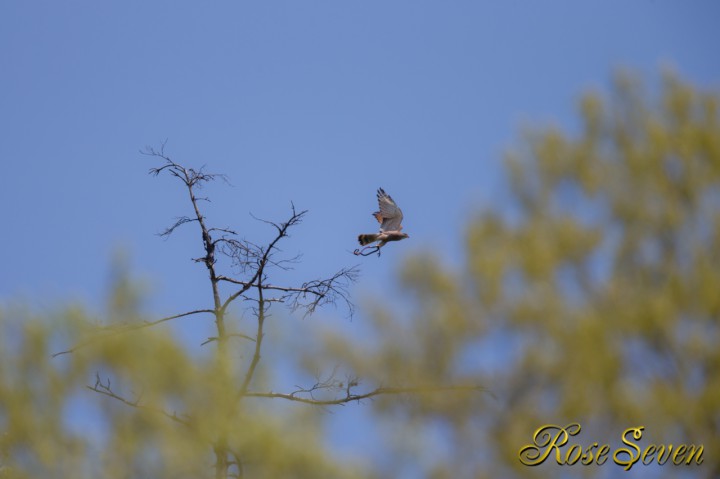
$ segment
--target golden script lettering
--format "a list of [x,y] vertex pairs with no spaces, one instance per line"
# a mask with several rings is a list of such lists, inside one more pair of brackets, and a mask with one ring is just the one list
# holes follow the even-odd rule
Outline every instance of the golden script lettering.
[[[564,427],[556,425],[545,425],[537,429],[533,436],[533,444],[529,444],[522,447],[519,452],[518,457],[521,463],[527,466],[537,466],[545,462],[549,457],[553,456],[556,463],[560,465],[588,465],[593,464],[602,465],[607,461],[611,447],[607,444],[600,445],[597,441],[585,447],[578,444],[572,444],[567,447],[571,437],[578,435],[582,426],[578,423],[571,423]],[[645,465],[656,463],[662,465],[669,461],[674,465],[702,464],[704,448],[702,444],[694,445],[651,444],[643,449],[635,442],[642,438],[644,426],[640,426],[626,429],[621,436],[621,440],[626,447],[618,448],[611,456],[614,463],[621,466],[627,471],[639,461]]]

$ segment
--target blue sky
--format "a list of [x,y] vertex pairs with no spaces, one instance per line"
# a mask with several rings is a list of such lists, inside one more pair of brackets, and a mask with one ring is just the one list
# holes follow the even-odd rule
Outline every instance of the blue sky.
[[[719,84],[720,4],[713,1],[462,1],[295,1],[264,2],[30,1],[0,3],[0,211],[3,221],[0,254],[0,302],[24,300],[42,309],[77,299],[100,310],[107,290],[112,253],[123,248],[131,259],[131,271],[153,287],[148,312],[163,315],[209,305],[205,270],[188,260],[199,255],[197,232],[187,227],[166,242],[154,235],[189,210],[182,189],[169,178],[151,178],[146,171],[155,164],[137,150],[167,140],[166,150],[177,162],[228,175],[233,188],[218,182],[205,191],[213,200],[206,214],[214,226],[229,227],[260,243],[272,233],[248,214],[279,221],[287,214],[290,202],[311,213],[286,246],[286,252],[305,254],[297,277],[313,278],[359,262],[364,270],[355,295],[382,291],[400,260],[411,252],[434,250],[458,265],[461,261],[462,229],[472,212],[482,208],[502,208],[501,153],[518,139],[519,127],[552,123],[569,130],[576,124],[575,107],[580,94],[590,88],[606,92],[613,70],[626,67],[655,82],[662,67],[672,67],[693,84],[717,89]],[[353,258],[357,233],[373,231],[374,191],[382,185],[404,209],[409,240],[388,246],[383,257]],[[320,244],[318,234],[331,240]]]
[[[459,259],[460,231],[472,210],[500,206],[499,164],[502,151],[517,140],[520,126],[551,122],[571,129],[578,96],[589,88],[605,90],[614,68],[628,67],[652,79],[663,66],[672,66],[693,83],[717,87],[720,60],[713,50],[719,43],[717,2],[652,1],[446,2],[176,2],[3,2],[0,6],[0,158],[4,180],[0,200],[5,225],[1,251],[0,298],[22,297],[42,304],[75,297],[92,304],[102,295],[113,250],[125,247],[133,261],[133,270],[155,284],[160,309],[176,304],[173,291],[190,289],[205,275],[186,259],[196,254],[197,238],[188,230],[165,242],[152,235],[188,210],[181,189],[167,179],[154,179],[145,174],[153,162],[137,153],[140,148],[167,140],[167,150],[178,162],[227,174],[234,188],[217,185],[207,191],[214,199],[209,218],[260,240],[266,230],[247,213],[279,220],[292,202],[311,213],[291,245],[304,253],[308,274],[327,272],[356,259],[348,256],[358,232],[373,230],[374,190],[381,185],[404,207],[410,241],[391,246],[383,260],[363,259],[365,274],[359,288],[372,287],[408,252],[430,247]],[[333,238],[328,246],[315,241],[318,231]]]

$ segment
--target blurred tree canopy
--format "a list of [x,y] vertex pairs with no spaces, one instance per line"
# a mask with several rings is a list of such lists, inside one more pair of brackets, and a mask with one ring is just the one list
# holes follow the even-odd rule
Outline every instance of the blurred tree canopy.
[[[703,444],[705,452],[702,465],[648,467],[638,463],[632,469],[653,477],[720,477],[720,410],[720,99],[666,74],[659,94],[649,94],[633,78],[620,75],[609,98],[589,93],[580,102],[581,127],[570,135],[553,128],[527,132],[518,148],[507,154],[508,188],[502,203],[472,219],[466,231],[464,268],[451,268],[431,252],[417,253],[399,271],[400,303],[388,309],[379,299],[368,306],[369,334],[359,338],[328,329],[301,344],[296,360],[310,371],[342,369],[366,387],[424,388],[424,392],[382,395],[359,405],[384,433],[378,440],[388,452],[382,460],[353,464],[334,456],[322,437],[327,408],[278,404],[263,408],[248,402],[230,419],[227,384],[242,380],[212,358],[194,358],[170,336],[152,327],[97,338],[97,321],[78,308],[49,316],[19,308],[0,309],[0,478],[62,477],[175,478],[213,477],[212,437],[222,429],[231,450],[241,451],[244,477],[417,477],[450,478],[581,476],[610,477],[626,473],[610,460],[602,466],[556,466],[553,459],[532,468],[519,462],[519,449],[533,441],[534,431],[545,424],[582,424],[582,432],[570,441],[586,446],[596,442],[618,447],[623,430],[643,425],[645,434],[638,444]],[[134,289],[120,281],[103,324],[141,324]],[[92,337],[74,353],[52,358],[52,354]],[[432,389],[480,384],[486,391]],[[267,357],[266,376],[272,372],[273,357]],[[82,424],[83,411],[96,425]]]
[[430,252],[417,255],[406,263],[400,275],[400,286],[413,310],[410,314],[378,307],[373,316],[375,336],[362,343],[328,334],[329,357],[342,359],[365,380],[395,384],[472,382],[485,386],[493,395],[421,395],[399,402],[387,397],[376,402],[376,413],[398,433],[388,477],[418,474],[423,477],[540,477],[559,476],[615,477],[624,471],[610,459],[604,466],[557,466],[553,459],[533,468],[521,464],[517,452],[532,441],[534,431],[544,425],[580,423],[583,431],[571,441],[586,447],[595,442],[620,448],[621,433],[631,427],[646,427],[639,444],[703,444],[705,452],[702,465],[663,467],[651,470],[650,477],[677,477],[681,472],[692,477],[720,477],[720,458],[710,452],[720,448],[720,98],[697,90],[670,74],[664,76],[660,95],[649,95],[633,77],[619,74],[609,99],[589,93],[580,101],[581,127],[571,135],[554,128],[526,132],[521,146],[506,155],[509,188],[505,202],[473,219],[467,230],[465,268],[457,272]]

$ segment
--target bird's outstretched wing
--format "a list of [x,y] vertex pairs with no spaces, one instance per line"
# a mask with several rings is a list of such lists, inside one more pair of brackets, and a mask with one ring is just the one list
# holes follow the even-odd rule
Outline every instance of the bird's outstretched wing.
[[373,214],[380,224],[380,232],[396,231],[400,231],[402,227],[401,223],[403,219],[403,215],[401,210],[390,196],[380,187],[377,192],[377,196],[379,205],[379,211],[374,213]]

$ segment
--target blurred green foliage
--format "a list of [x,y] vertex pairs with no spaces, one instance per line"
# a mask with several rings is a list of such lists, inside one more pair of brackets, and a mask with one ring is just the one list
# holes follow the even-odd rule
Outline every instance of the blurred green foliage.
[[[213,359],[201,360],[189,356],[167,330],[147,328],[120,333],[99,327],[78,310],[47,318],[34,317],[26,312],[4,310],[0,316],[0,342],[0,478],[149,478],[185,478],[214,477],[212,446],[219,435],[224,434],[231,450],[241,451],[245,477],[353,477],[326,455],[322,447],[320,423],[309,408],[279,411],[249,405],[234,417],[228,417],[228,402],[237,403],[236,390]],[[53,357],[71,339],[92,339],[71,354]],[[238,474],[237,467],[231,467],[229,472]],[[105,397],[103,391],[118,397]]]
[[[478,385],[486,389],[382,395],[360,405],[384,433],[376,440],[388,451],[384,460],[357,466],[334,456],[323,439],[324,408],[241,400],[235,395],[250,349],[225,364],[214,357],[194,358],[165,330],[150,327],[119,333],[126,324],[142,324],[135,287],[120,277],[102,327],[79,308],[44,317],[20,308],[0,309],[0,478],[156,478],[213,477],[213,444],[221,436],[242,462],[245,477],[430,477],[434,478],[586,476],[609,477],[622,472],[618,466],[522,466],[517,454],[541,425],[579,423],[584,427],[578,443],[617,443],[627,427],[645,426],[644,443],[704,444],[706,454],[702,465],[681,466],[687,477],[718,477],[720,468],[720,414],[720,99],[687,85],[673,75],[665,75],[659,95],[648,95],[633,77],[619,75],[610,98],[588,93],[580,103],[581,126],[573,135],[554,129],[527,132],[518,148],[507,154],[508,187],[502,203],[472,219],[465,234],[465,267],[452,269],[434,252],[416,253],[399,272],[399,299],[378,298],[368,307],[369,333],[360,339],[334,329],[304,340],[296,359],[310,371],[339,369],[360,378],[360,388]],[[652,476],[677,477],[679,465],[652,469]],[[265,379],[273,371],[274,357],[263,357]],[[70,345],[84,345],[70,354],[52,357]]]
[[671,74],[664,75],[659,95],[649,95],[634,77],[620,74],[609,98],[587,93],[580,103],[581,123],[573,135],[553,128],[526,132],[520,145],[506,155],[508,186],[501,203],[478,215],[467,228],[465,268],[451,268],[432,252],[419,253],[406,263],[400,275],[400,293],[393,303],[410,303],[412,312],[377,302],[373,338],[362,343],[329,333],[327,361],[342,359],[349,369],[360,371],[364,380],[384,384],[425,384],[476,383],[488,388],[490,394],[422,394],[402,402],[389,397],[376,401],[377,418],[398,434],[387,478],[403,473],[440,478],[475,477],[539,477],[562,476],[612,477],[623,472],[618,465],[558,467],[552,460],[534,468],[521,465],[518,450],[533,441],[533,432],[542,425],[580,423],[583,429],[573,442],[585,447],[595,442],[620,448],[621,433],[629,427],[645,426],[641,447],[651,444],[704,444],[705,453],[702,465],[660,467],[649,472],[651,477],[720,477],[720,458],[709,451],[720,451],[720,133],[719,96],[698,91]]

